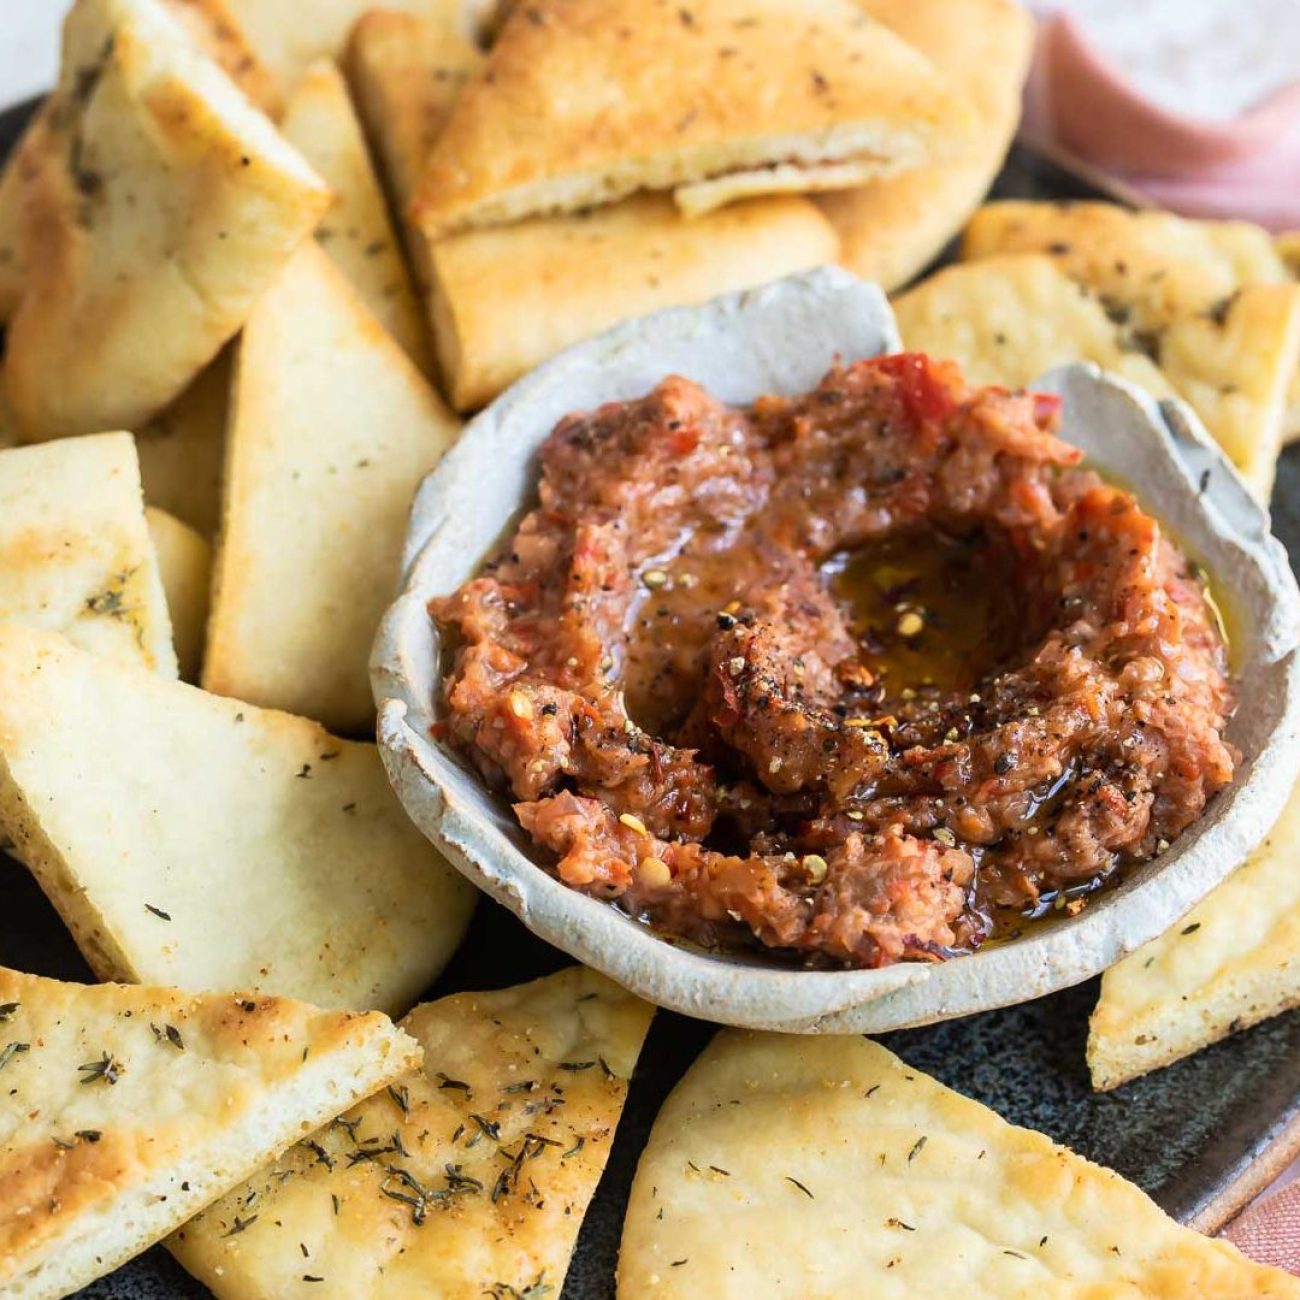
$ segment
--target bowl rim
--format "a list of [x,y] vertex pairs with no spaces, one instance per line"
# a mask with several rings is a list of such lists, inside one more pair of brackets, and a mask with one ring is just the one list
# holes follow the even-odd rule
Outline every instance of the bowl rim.
[[[547,941],[650,1001],[690,1015],[748,1027],[804,1032],[875,1032],[967,1014],[1040,996],[1088,978],[1173,924],[1257,845],[1278,815],[1292,784],[1300,741],[1300,599],[1285,553],[1269,532],[1269,519],[1190,411],[1179,402],[1160,402],[1084,362],[1056,369],[1040,385],[1075,399],[1082,392],[1102,393],[1144,423],[1170,477],[1167,490],[1186,509],[1198,509],[1269,602],[1254,623],[1257,667],[1270,676],[1263,689],[1276,701],[1276,722],[1231,784],[1167,853],[1135,870],[1077,916],[939,964],[903,963],[874,970],[806,971],[678,946],[607,904],[567,887],[529,858],[523,832],[498,810],[484,810],[492,796],[464,761],[432,738],[438,648],[427,601],[463,580],[439,580],[440,547],[463,529],[480,457],[502,422],[521,420],[567,387],[566,377],[618,364],[620,357],[677,344],[690,331],[779,331],[788,316],[833,309],[858,332],[853,344],[835,352],[857,360],[867,339],[878,353],[898,350],[897,331],[882,291],[837,268],[818,268],[763,287],[623,323],[558,355],[521,380],[466,426],[460,440],[422,485],[413,508],[400,593],[383,618],[371,662],[381,757],[407,814],[460,871]],[[526,502],[521,494],[503,527],[509,528]],[[528,435],[536,442],[555,424],[551,417],[539,435],[533,420]],[[1151,497],[1150,485],[1138,483],[1138,496]],[[492,550],[478,548],[473,568]]]

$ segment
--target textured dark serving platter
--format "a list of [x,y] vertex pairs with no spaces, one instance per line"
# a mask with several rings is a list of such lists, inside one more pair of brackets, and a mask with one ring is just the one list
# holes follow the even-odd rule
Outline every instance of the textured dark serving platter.
[[[1010,1120],[1042,1131],[1139,1184],[1175,1217],[1206,1230],[1220,1227],[1300,1150],[1300,1011],[1262,1024],[1164,1070],[1105,1095],[1091,1093],[1084,1059],[1087,1019],[1096,997],[1096,980],[1076,988],[1009,1009],[885,1036],[887,1045],[918,1067],[993,1108]],[[610,1300],[623,1210],[639,1152],[662,1100],[712,1033],[712,1025],[660,1012],[638,1067],[608,1168],[585,1223],[561,1300]],[[483,898],[466,941],[429,996],[507,986],[554,971],[569,960],[531,935],[508,912]],[[40,891],[21,867],[0,854],[0,964],[58,978],[89,980],[91,974]],[[197,1300],[210,1295],[158,1247],[80,1293],[84,1300]],[[1094,193],[1074,178],[1027,152],[1015,150],[995,188],[1000,197],[1088,198]],[[1300,449],[1298,445],[1283,456],[1273,500],[1275,528],[1300,571]],[[7,153],[31,108],[0,114],[0,157]]]

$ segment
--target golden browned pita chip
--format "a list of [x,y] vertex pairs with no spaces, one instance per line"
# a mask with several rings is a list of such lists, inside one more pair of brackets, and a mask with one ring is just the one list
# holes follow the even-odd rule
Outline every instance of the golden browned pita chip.
[[370,314],[324,253],[311,243],[304,247],[258,305],[242,334],[228,441],[225,498],[203,682],[205,689],[316,718],[336,730],[359,734],[372,727],[374,708],[367,663],[376,628],[396,586],[409,508],[416,488],[455,436],[459,427],[417,368]]
[[1191,1054],[1233,1032],[1300,1005],[1300,790],[1296,789],[1267,839],[1238,870],[1171,929],[1106,971],[1090,1025],[1087,1057],[1095,1088],[1106,1090]]
[[228,993],[197,994],[162,988],[62,983],[0,968],[0,1058],[4,1076],[0,1099],[0,1292],[14,1300],[63,1297],[138,1254],[311,1130],[419,1063],[419,1046],[382,1016],[323,1011],[301,1002]]
[[238,23],[243,36],[275,74],[286,94],[292,91],[312,63],[322,58],[340,59],[353,26],[372,9],[407,14],[441,24],[453,24],[469,38],[474,30],[473,6],[466,0],[384,0],[377,5],[374,0],[223,0]]
[[611,202],[639,190],[674,190],[685,211],[698,213],[743,194],[847,186],[921,164],[949,151],[971,123],[967,109],[925,58],[845,0],[703,0],[692,5],[645,4],[638,0],[540,0],[514,9],[489,54],[482,75],[464,88],[433,151],[411,211],[430,236]]
[[22,296],[25,280],[21,242],[22,209],[26,190],[35,166],[33,155],[38,146],[38,138],[45,129],[45,119],[48,109],[43,108],[37,112],[0,168],[0,324],[6,323],[17,308]]
[[117,663],[176,677],[178,669],[164,589],[144,512],[138,466],[130,434],[102,434],[43,446],[13,448],[0,452],[0,620],[61,632],[79,647]]
[[474,893],[408,821],[386,779],[374,745],[337,740],[312,722],[225,699],[84,653],[60,636],[12,625],[0,625],[0,825],[51,900],[98,977],[208,989],[237,987],[360,1009],[405,1010],[426,989],[460,940]]
[[483,405],[516,379],[563,348],[627,318],[664,307],[694,303],[835,260],[839,245],[828,222],[808,199],[798,196],[776,196],[733,205],[691,221],[683,218],[667,195],[642,195],[583,214],[533,219],[505,227],[464,232],[434,245],[431,303],[441,371],[453,404],[464,411]]
[[944,268],[893,301],[904,347],[957,360],[972,383],[1024,386],[1055,365],[1082,360],[1091,361],[1165,398],[1174,393],[1154,363],[1105,312],[1104,305],[1045,256],[1027,254],[1001,256]]
[[322,182],[208,57],[201,54],[158,0],[78,0],[64,26],[63,66],[48,129],[39,135],[33,177],[24,187],[22,249],[28,285],[8,332],[5,374],[8,397],[28,441],[141,424],[174,399],[242,324],[255,301],[325,210],[329,195]]
[[203,370],[178,399],[137,432],[137,447],[146,502],[167,511],[211,540],[215,536],[220,517],[227,420],[232,378],[233,344],[222,352]]
[[819,201],[843,243],[840,261],[852,271],[891,290],[911,279],[941,251],[984,196],[1000,167],[1020,118],[1021,92],[1032,52],[1035,28],[1031,16],[1012,0],[857,0],[861,7],[930,59],[971,102],[981,125],[963,139],[960,152],[946,162],[922,166],[898,176],[821,197]]
[[234,18],[226,0],[166,0],[168,9],[200,49],[213,59],[254,105],[271,116],[277,116],[283,107],[281,94],[274,75],[248,44]]
[[[326,1300],[559,1296],[582,1220],[606,1162],[632,1074],[653,1009],[591,970],[575,966],[547,978],[498,992],[461,994],[416,1008],[402,1025],[424,1048],[424,1064],[291,1151],[177,1233],[168,1244],[181,1262],[222,1300],[240,1300],[296,1294],[304,1273],[320,1279],[309,1292]],[[248,1221],[250,1206],[258,1211],[256,1222],[233,1234],[234,1224]]]
[[329,184],[336,201],[316,232],[316,238],[359,294],[370,312],[426,373],[432,367],[425,318],[408,277],[404,257],[343,77],[334,63],[322,60],[309,68],[289,102],[281,124],[283,134]]
[[1293,277],[1300,278],[1300,231],[1283,232],[1277,236],[1276,241],[1277,251]]
[[0,451],[17,445],[18,441],[18,434],[11,414],[4,399],[3,394],[2,367],[0,370]]
[[1249,1260],[1225,1241],[1208,1239],[1172,1221],[1140,1189],[1031,1131],[1011,1125],[862,1037],[800,1037],[724,1031],[715,1038],[664,1104],[638,1166],[625,1222],[619,1265],[619,1299],[810,1300],[814,1297],[965,1297],[969,1300],[1096,1300],[1112,1297],[1181,1300],[1197,1297],[1300,1298],[1300,1280]]
[[1279,447],[1286,390],[1300,351],[1300,288],[1287,284],[1251,284],[1224,300],[1218,309],[1162,312],[1159,329],[1148,328],[1149,316],[1080,280],[1070,278],[1048,254],[1000,254],[944,269],[895,300],[899,324],[906,346],[959,360],[977,382],[1030,384],[1046,367],[1068,361],[1091,360],[1142,385],[1157,396],[1178,395],[1193,407],[1247,482],[1262,498],[1268,496]]
[[[1193,221],[1161,212],[1135,212],[1112,204],[1097,202],[1062,204],[1005,201],[988,205],[973,218],[964,237],[963,253],[968,259],[1001,252],[1044,252],[1056,256],[1065,270],[1104,298],[1116,313],[1128,313],[1135,327],[1157,337],[1171,320],[1194,314],[1220,315],[1240,288],[1260,284],[1278,284],[1300,275],[1287,261],[1287,235],[1275,240],[1259,226],[1237,221]],[[1300,373],[1293,372],[1288,385],[1283,437],[1300,437]],[[1258,420],[1238,419],[1234,435],[1252,441]],[[1271,442],[1271,431],[1264,430],[1262,442]]]
[[176,657],[183,680],[196,681],[200,671],[209,605],[212,564],[212,547],[208,540],[191,527],[157,507],[146,507],[145,516],[156,555],[170,618]]
[[391,197],[404,210],[418,184],[434,142],[445,123],[460,87],[481,68],[482,54],[454,21],[431,21],[411,13],[385,8],[369,10],[354,28],[347,50],[347,73],[372,145],[379,155]]

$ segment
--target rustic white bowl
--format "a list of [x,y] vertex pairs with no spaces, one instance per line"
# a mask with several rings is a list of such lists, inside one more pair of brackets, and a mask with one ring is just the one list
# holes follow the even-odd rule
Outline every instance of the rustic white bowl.
[[475,573],[534,497],[537,449],[562,415],[608,401],[640,397],[671,372],[688,376],[731,403],[747,403],[766,391],[793,394],[812,389],[837,357],[847,362],[899,348],[894,321],[882,292],[842,271],[825,268],[697,307],[667,311],[621,325],[558,356],[515,385],[475,419],[418,494],[411,517],[401,594],[385,615],[371,660],[382,756],[394,787],[412,819],[462,872],[543,938],[654,1003],[718,1022],[802,1032],[874,1032],[975,1012],[1036,997],[1090,977],[1172,924],[1242,861],[1275,821],[1297,770],[1299,596],[1285,554],[1269,533],[1268,519],[1190,413],[1080,364],[1053,371],[1038,385],[1064,398],[1064,432],[1099,468],[1131,487],[1209,571],[1234,631],[1234,671],[1245,687],[1229,735],[1245,756],[1238,775],[1197,824],[1161,856],[1073,917],[1009,942],[939,964],[901,964],[879,970],[805,971],[673,945],[610,906],[569,889],[539,867],[509,808],[461,758],[430,735],[440,708],[440,643],[426,605]]

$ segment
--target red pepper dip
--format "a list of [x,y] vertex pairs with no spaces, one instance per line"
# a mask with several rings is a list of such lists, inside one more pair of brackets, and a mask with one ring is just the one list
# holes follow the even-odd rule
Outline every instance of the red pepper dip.
[[485,572],[430,608],[453,644],[440,733],[513,800],[516,814],[561,882],[709,948],[758,941],[814,965],[868,967],[966,952],[1019,917],[1079,906],[1114,871],[1163,852],[1232,777],[1237,756],[1222,734],[1233,705],[1223,634],[1194,567],[1132,496],[1079,467],[1080,453],[1056,437],[1056,398],[966,385],[953,365],[906,353],[833,369],[813,392],[733,410],[690,381],[670,377],[644,398],[564,418],[541,449],[540,501]]

